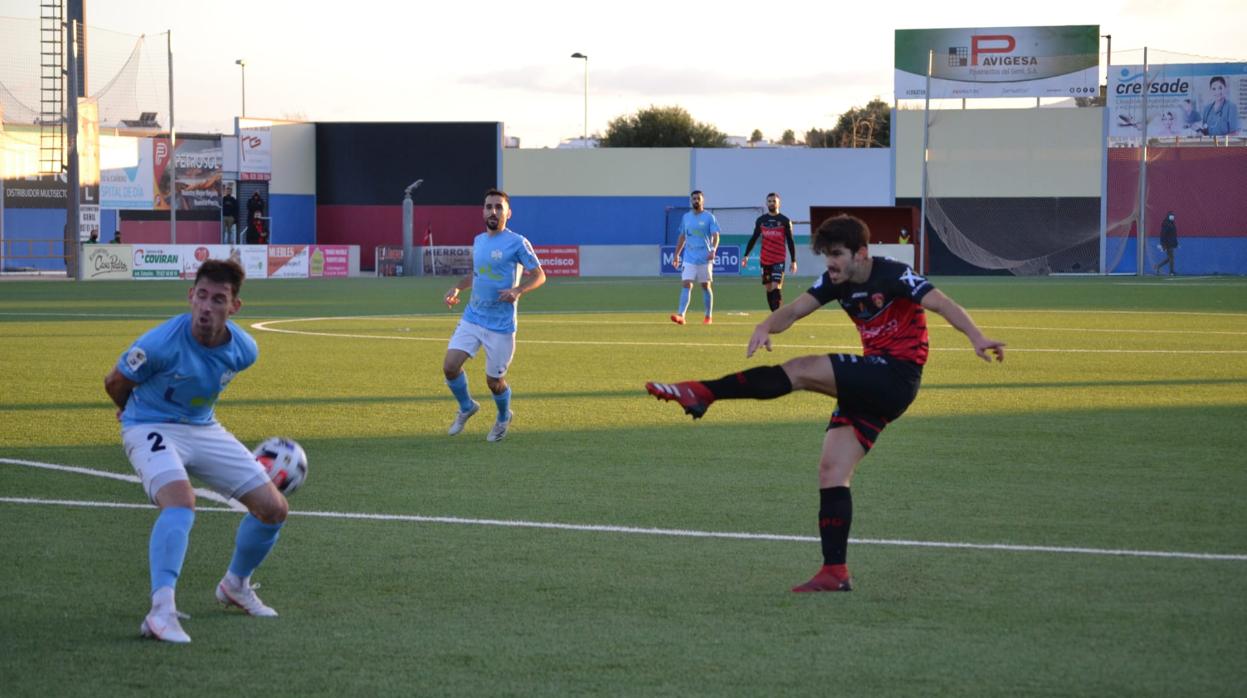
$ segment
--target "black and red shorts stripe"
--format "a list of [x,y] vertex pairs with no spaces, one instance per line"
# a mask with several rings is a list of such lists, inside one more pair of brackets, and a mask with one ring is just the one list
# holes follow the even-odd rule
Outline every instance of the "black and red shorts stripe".
[[847,426],[852,428],[859,442],[868,451],[872,448],[880,433],[888,424],[901,416],[916,397],[921,381],[922,367],[918,364],[884,356],[867,356],[844,354],[830,354],[836,379],[838,404],[829,422],[828,429]]

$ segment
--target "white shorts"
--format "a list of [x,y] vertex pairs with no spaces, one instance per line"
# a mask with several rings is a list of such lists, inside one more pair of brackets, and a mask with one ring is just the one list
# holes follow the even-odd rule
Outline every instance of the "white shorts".
[[713,276],[713,265],[708,263],[706,264],[692,264],[685,262],[682,267],[682,281],[692,281],[700,283],[708,283],[712,282]]
[[494,378],[500,378],[505,375],[513,358],[516,345],[516,333],[502,333],[489,330],[481,326],[461,320],[449,342],[448,348],[463,351],[473,358],[483,345],[486,356],[486,376]]
[[269,476],[247,448],[219,424],[201,425],[151,423],[125,427],[122,432],[123,447],[152,502],[160,489],[171,482],[189,480],[188,475],[193,475],[214,491],[236,499],[269,481]]

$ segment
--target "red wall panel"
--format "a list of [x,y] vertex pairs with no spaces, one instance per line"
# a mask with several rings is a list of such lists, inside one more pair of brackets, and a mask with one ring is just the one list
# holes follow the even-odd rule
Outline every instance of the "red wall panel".
[[[317,243],[322,244],[347,244],[361,246],[361,269],[373,269],[376,245],[402,245],[402,205],[384,206],[352,205],[319,205],[317,209]],[[417,206],[413,208],[413,240],[418,246],[425,238],[426,232],[431,229],[434,243],[438,245],[470,245],[475,235],[484,230],[482,206]]]

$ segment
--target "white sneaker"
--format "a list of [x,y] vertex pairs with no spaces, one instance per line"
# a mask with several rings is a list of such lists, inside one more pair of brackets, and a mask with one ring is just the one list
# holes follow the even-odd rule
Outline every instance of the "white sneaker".
[[180,619],[189,619],[191,616],[174,611],[153,611],[146,616],[140,627],[142,637],[155,639],[166,642],[178,644],[191,643],[191,637],[181,628]]
[[216,597],[218,601],[226,606],[236,606],[252,616],[263,617],[274,617],[278,615],[276,611],[262,602],[254,592],[260,585],[252,585],[249,578],[241,580],[237,584],[231,583],[229,574],[221,580],[216,590]]
[[507,434],[509,426],[513,420],[514,416],[514,411],[508,411],[507,421],[496,421],[494,425],[487,436],[487,442],[496,442],[502,440]]
[[468,420],[479,412],[480,406],[479,402],[473,401],[470,409],[458,413],[454,421],[448,430],[448,435],[456,435],[462,432]]

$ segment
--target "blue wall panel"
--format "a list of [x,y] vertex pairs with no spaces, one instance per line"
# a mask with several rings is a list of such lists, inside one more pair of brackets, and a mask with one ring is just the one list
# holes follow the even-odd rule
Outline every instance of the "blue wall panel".
[[664,240],[664,230],[667,207],[687,206],[686,196],[670,197],[544,197],[516,196],[511,199],[513,214],[509,227],[528,238],[534,245],[588,245],[661,244]]
[[[4,211],[4,235],[6,255],[3,262],[4,270],[65,270],[63,243],[66,216],[64,210],[9,208]],[[45,258],[53,254],[55,258]]]
[[[1247,274],[1247,237],[1191,237],[1181,236],[1179,240],[1179,246],[1175,252],[1175,263],[1178,275],[1210,275],[1214,274],[1241,275]],[[1114,273],[1133,273],[1137,270],[1135,240],[1126,240],[1119,265],[1109,270]],[[1147,273],[1152,273],[1153,266],[1164,259],[1163,253],[1158,249],[1158,238],[1149,236],[1146,253]],[[1114,251],[1117,240],[1109,239],[1109,248]],[[1164,273],[1168,272],[1167,266]]]
[[272,219],[272,243],[293,244],[316,244],[316,197],[312,195],[282,194],[270,193],[269,202],[269,215]]

